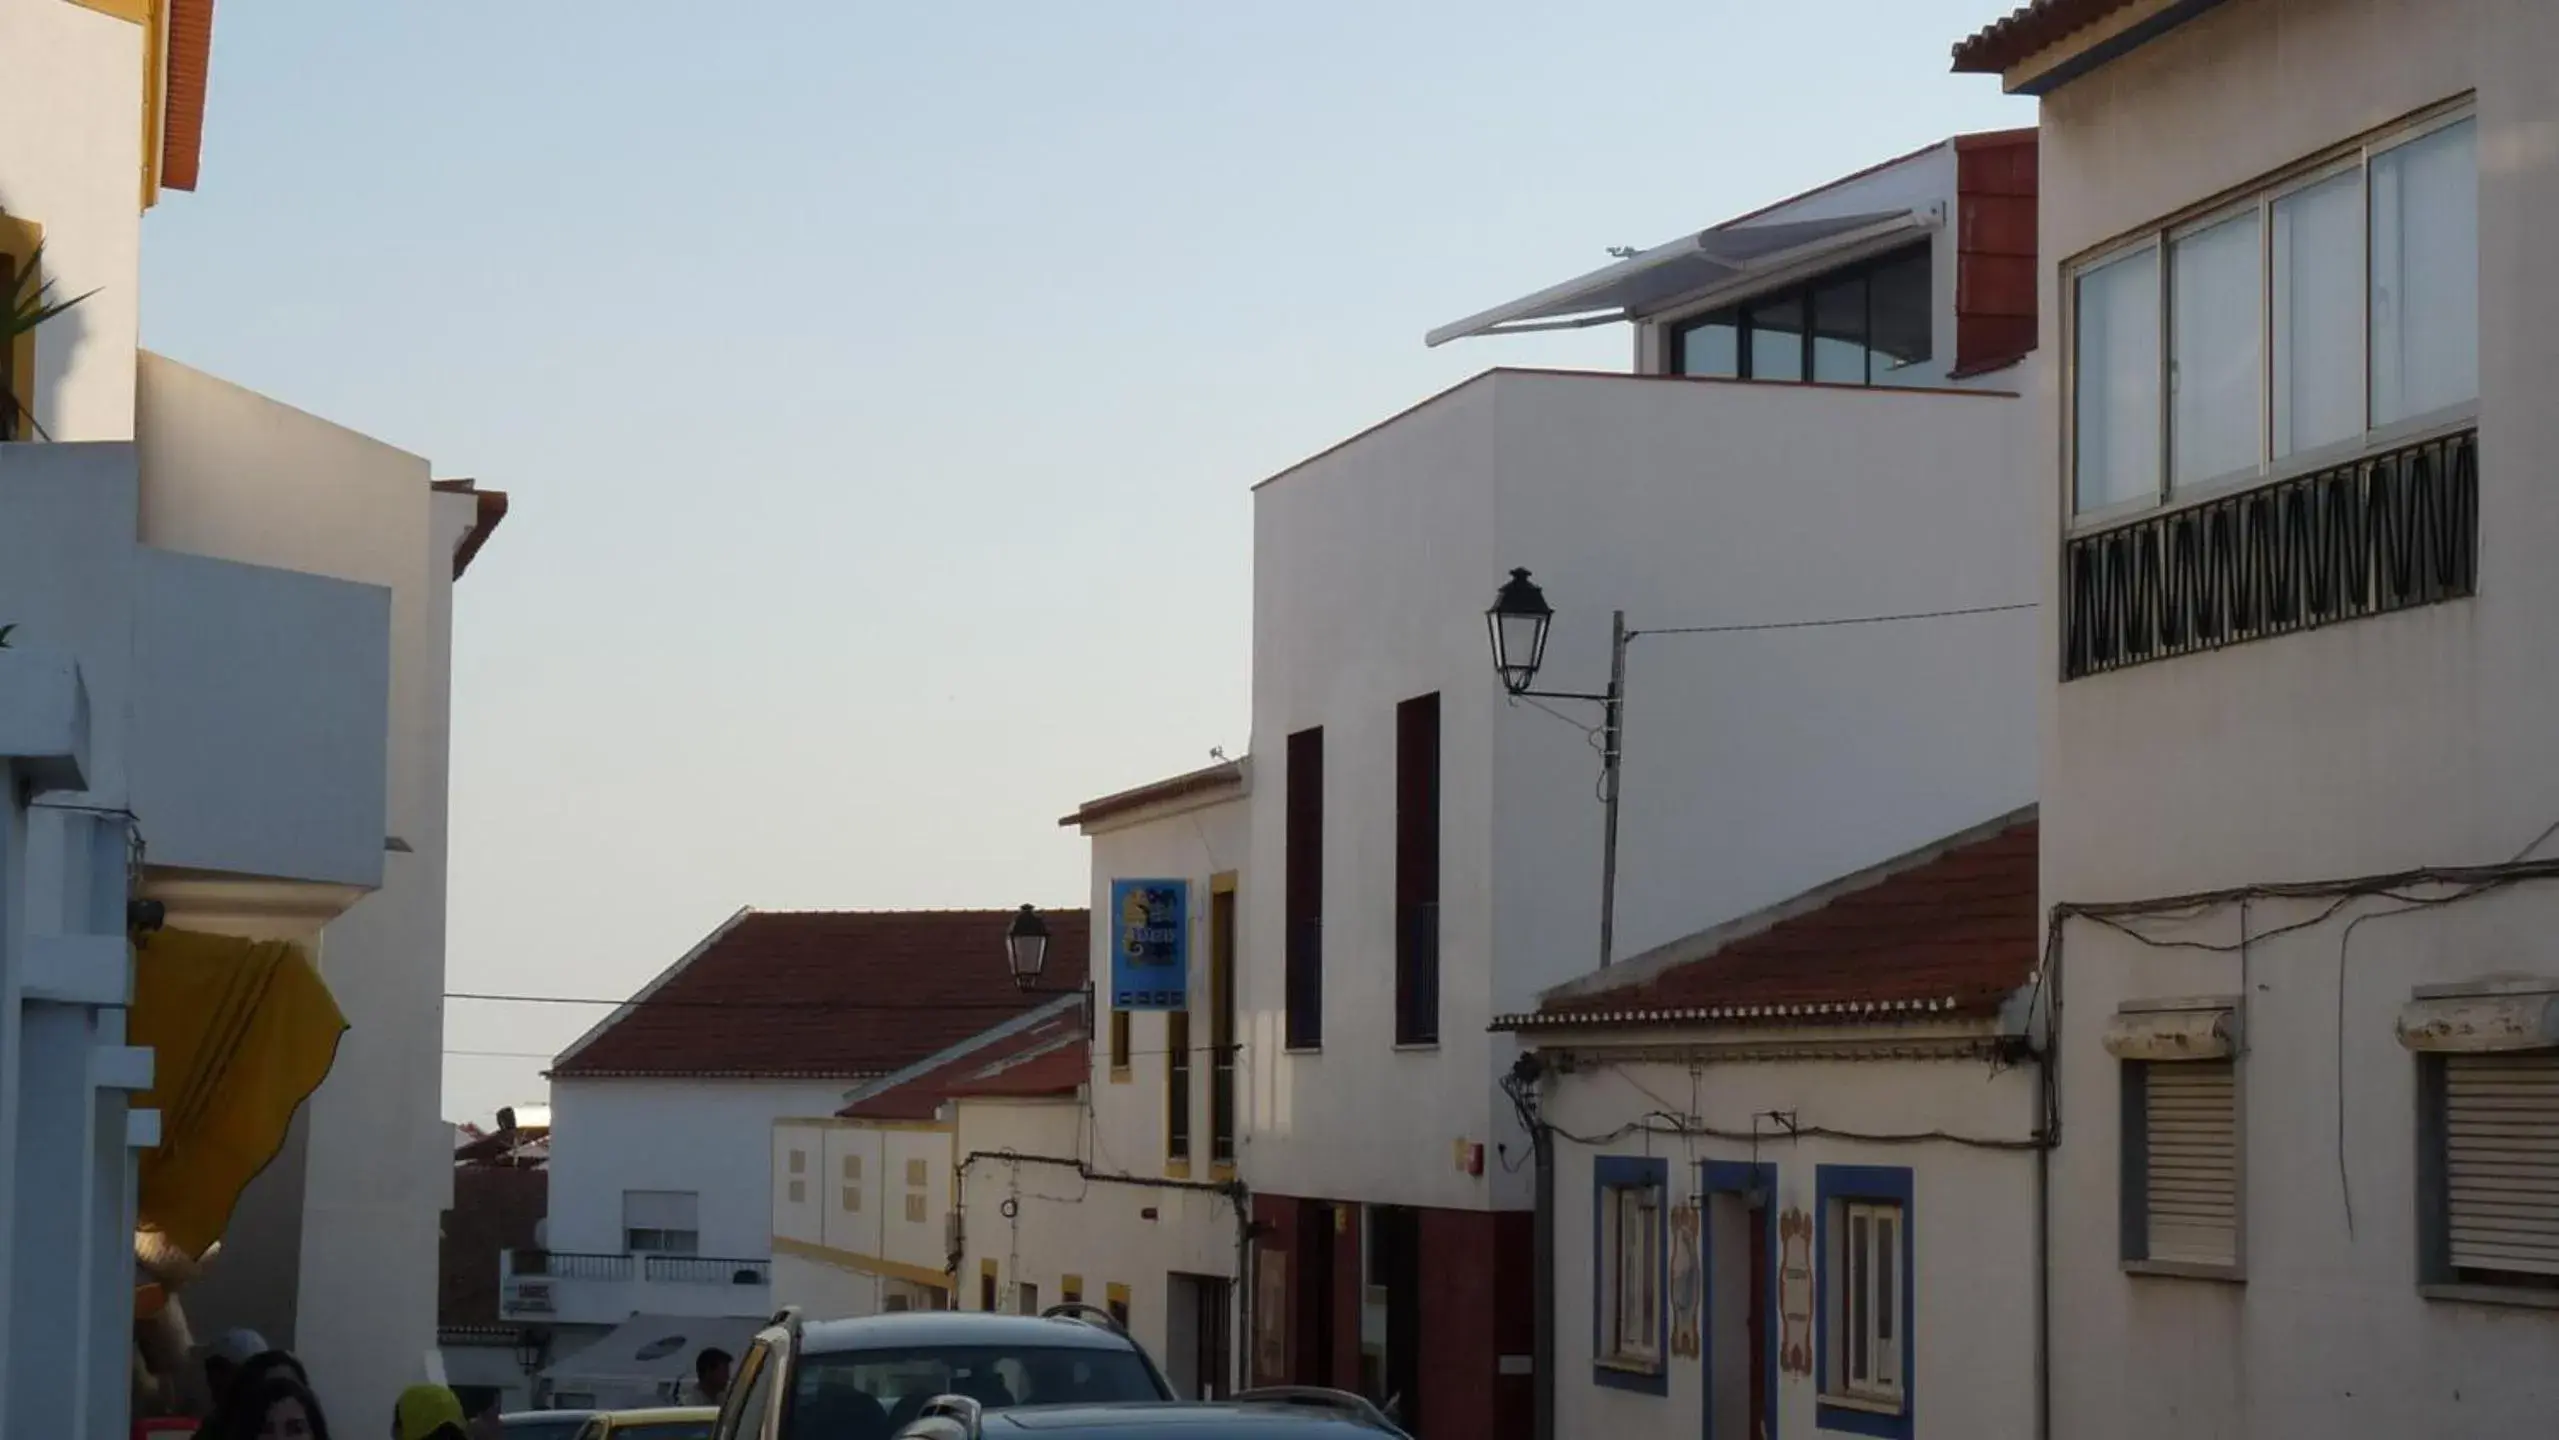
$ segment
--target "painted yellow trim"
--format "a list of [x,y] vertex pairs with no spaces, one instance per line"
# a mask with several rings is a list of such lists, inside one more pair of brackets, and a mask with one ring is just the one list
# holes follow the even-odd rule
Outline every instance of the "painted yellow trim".
[[1210,1180],[1217,1182],[1231,1182],[1237,1178],[1237,1166],[1232,1162],[1215,1162],[1210,1167]]
[[1060,1278],[1061,1303],[1080,1303],[1083,1297],[1084,1289],[1083,1277],[1078,1274],[1064,1274]]
[[1224,871],[1212,875],[1210,882],[1211,894],[1229,894],[1238,892],[1240,877],[1237,871]]
[[1189,1179],[1192,1173],[1191,1162],[1185,1158],[1180,1159],[1167,1159],[1164,1168],[1165,1178],[1182,1179]]
[[1131,1012],[1115,1008],[1110,1012],[1108,1041],[1109,1045],[1109,1066],[1114,1083],[1124,1080],[1130,1070],[1133,1046]]
[[133,0],[143,8],[142,130],[140,140],[140,208],[146,211],[156,204],[159,193],[166,124],[166,87],[168,68],[167,0]]
[[1130,1289],[1125,1283],[1111,1282],[1105,1286],[1106,1307],[1113,1310],[1114,1314],[1122,1318],[1122,1323],[1126,1325],[1130,1307]]
[[937,1120],[925,1121],[872,1119],[840,1117],[786,1117],[772,1122],[773,1128],[800,1127],[870,1131],[951,1132],[953,1128],[950,1123]]
[[[10,395],[17,401],[17,412],[0,411],[0,439],[8,437],[19,413],[31,417],[35,414],[37,359],[37,335],[32,331],[16,336],[11,342],[5,379]],[[0,257],[6,257],[11,286],[21,283],[21,274],[43,241],[43,228],[38,223],[0,213]],[[31,425],[27,434],[18,438],[35,439]]]
[[948,1291],[953,1287],[949,1273],[909,1263],[889,1260],[775,1235],[771,1243],[775,1252],[831,1265],[837,1268],[906,1281]]
[[145,23],[150,0],[68,0],[69,3],[136,24]]

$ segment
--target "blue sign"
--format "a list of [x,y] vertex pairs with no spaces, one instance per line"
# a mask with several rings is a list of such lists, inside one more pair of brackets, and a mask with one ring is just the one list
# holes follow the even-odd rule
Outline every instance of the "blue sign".
[[1113,880],[1111,895],[1110,923],[1112,928],[1111,1007],[1124,1010],[1186,1010],[1189,948],[1188,881],[1176,879]]

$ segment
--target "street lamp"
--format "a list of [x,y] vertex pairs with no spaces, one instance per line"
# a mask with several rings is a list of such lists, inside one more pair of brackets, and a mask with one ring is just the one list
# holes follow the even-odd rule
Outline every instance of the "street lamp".
[[1034,990],[1044,967],[1050,937],[1048,928],[1032,904],[1022,904],[1007,930],[1005,938],[1008,964],[1016,987],[1026,992]]
[[1613,611],[1611,662],[1608,686],[1599,693],[1531,689],[1541,665],[1554,612],[1526,568],[1514,568],[1485,615],[1494,663],[1505,690],[1513,697],[1594,703],[1601,707],[1600,745],[1602,770],[1600,794],[1604,809],[1603,867],[1600,925],[1600,967],[1612,963],[1623,739],[1625,663],[1628,644],[1637,632],[1628,629],[1624,610]]

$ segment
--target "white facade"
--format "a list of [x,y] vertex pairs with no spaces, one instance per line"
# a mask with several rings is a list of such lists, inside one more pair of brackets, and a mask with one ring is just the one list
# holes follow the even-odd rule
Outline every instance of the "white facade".
[[[2541,736],[2559,660],[2559,580],[2542,560],[2559,528],[2546,480],[2559,440],[2546,338],[2559,318],[2541,243],[2559,209],[2548,158],[2558,125],[2559,12],[2533,4],[2368,5],[2338,0],[2231,0],[2045,95],[2043,247],[2062,263],[2394,126],[2431,106],[2476,103],[2477,594],[2043,686],[2043,873],[2046,904],[2071,905],[2509,861],[2530,852],[2559,807]],[[2547,1276],[2492,1286],[2431,1274],[2438,1234],[2418,1156],[2438,1129],[2421,1059],[2392,1033],[2419,989],[2510,972],[2559,977],[2550,939],[2559,896],[2533,878],[2453,906],[2401,912],[2408,900],[2249,897],[2128,923],[2157,941],[2216,949],[2157,949],[2091,920],[2069,921],[2061,947],[2063,1135],[2054,1177],[2054,1434],[2101,1440],[2155,1434],[2503,1437],[2544,1425],[2559,1394],[2545,1360],[2559,1334]],[[2128,1253],[2124,1217],[2136,1198],[2122,1096],[2138,1073],[2098,1043],[2126,1003],[2217,997],[2234,1012],[2235,1255],[2214,1274],[2180,1273]],[[2043,466],[2035,567],[2055,578],[2071,476]],[[2037,455],[2059,455],[2071,387],[2057,366],[2036,398]],[[2423,217],[2470,250],[2471,204],[2448,198]],[[2062,654],[2069,596],[2048,580],[2043,656]],[[2061,291],[2047,289],[2046,347],[2070,333]],[[2352,357],[2363,317],[2350,273],[2341,334]],[[2459,888],[2394,886],[2413,900],[2456,898]],[[2043,70],[2069,57],[2066,47],[2022,63]]]
[[[1526,1142],[1494,1087],[1516,1048],[1485,1025],[1595,962],[1601,839],[1596,757],[1580,728],[1505,699],[1492,671],[1483,617],[1507,566],[1531,566],[1558,610],[1540,686],[1596,691],[1608,673],[1608,610],[1623,607],[1633,627],[1782,623],[2031,602],[2037,594],[2032,522],[2015,498],[2027,465],[2017,400],[1983,392],[1844,389],[1494,370],[1264,483],[1256,497],[1253,792],[1241,984],[1248,1105],[1242,1166],[1255,1191],[1463,1209],[1527,1208]],[[1616,949],[1624,955],[1772,903],[2027,802],[2033,782],[2033,615],[2014,611],[1903,624],[1635,640],[1631,653]],[[1440,705],[1439,1044],[1419,1050],[1393,1044],[1397,703],[1436,691]],[[1292,732],[1324,728],[1323,1048],[1291,1054],[1285,1044],[1286,745]],[[1480,1176],[1451,1161],[1459,1143],[1486,1148]]]
[[[1595,1144],[1560,1137],[1556,1151],[1556,1435],[1702,1434],[1709,1440],[1829,1433],[1808,1348],[1798,1369],[1785,1349],[1811,1346],[1814,1308],[1836,1308],[1824,1281],[1832,1272],[1810,1243],[1789,1252],[1789,1238],[1822,1214],[1824,1177],[1848,1166],[1896,1177],[1906,1186],[1912,1314],[1902,1436],[2032,1436],[2035,1424],[2035,1158],[2031,1150],[1787,1137],[1784,1124],[1873,1135],[1940,1133],[2023,1143],[2038,1120],[2032,1068],[1993,1073],[1981,1058],[1887,1059],[1897,1049],[1978,1039],[1994,1027],[1983,1024],[1847,1029],[1774,1028],[1538,1036],[1541,1048],[1573,1048],[1583,1068],[1550,1084],[1543,1115],[1566,1136],[1615,1137]],[[1696,1355],[1669,1355],[1661,1391],[1613,1387],[1595,1352],[1602,1253],[1597,1213],[1599,1157],[1661,1160],[1671,1207],[1701,1204]],[[1775,1305],[1767,1321],[1774,1350],[1751,1351],[1749,1229],[1758,1228]],[[1713,1052],[1736,1045],[1871,1046],[1873,1054],[1824,1059],[1732,1059]],[[1616,1133],[1665,1108],[1654,1097],[1669,1097],[1679,1118],[1628,1134]],[[1689,1050],[1693,1060],[1610,1059],[1612,1045],[1656,1055]],[[1764,1410],[1751,1413],[1753,1365]],[[1768,1187],[1757,1209],[1744,1186]],[[1672,1284],[1670,1328],[1681,1328]]]
[[[552,1320],[564,1324],[618,1324],[634,1313],[745,1316],[769,1315],[775,1306],[770,1263],[773,1253],[772,1136],[776,1123],[788,1117],[830,1113],[842,1103],[845,1081],[556,1076],[553,1081],[549,1208],[545,1231],[548,1273],[528,1296],[522,1270],[511,1271],[502,1302],[511,1318]],[[694,1227],[689,1256],[634,1250],[628,1230],[634,1203],[691,1214]],[[659,1201],[631,1197],[690,1197]]]
[[953,1126],[948,1120],[876,1121],[828,1117],[784,1120],[772,1126],[771,1169],[775,1304],[799,1306],[811,1319],[865,1316],[892,1310],[952,1309],[949,1240],[956,1158]]

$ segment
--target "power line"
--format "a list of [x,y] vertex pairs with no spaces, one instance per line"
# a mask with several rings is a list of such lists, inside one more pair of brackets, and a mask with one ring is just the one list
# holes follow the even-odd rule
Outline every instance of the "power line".
[[659,996],[607,998],[480,992],[443,992],[443,999],[496,1003],[606,1007],[707,1009],[728,1011],[911,1012],[987,1011],[1025,1013],[1069,993],[1042,990],[1011,1000],[957,999],[927,1002],[840,1001],[824,1000],[774,1001],[670,998]]
[[2040,602],[2017,603],[1941,610],[1786,622],[1772,622],[1630,629],[1628,636],[1712,634],[1850,626],[2004,613],[2037,609]]

